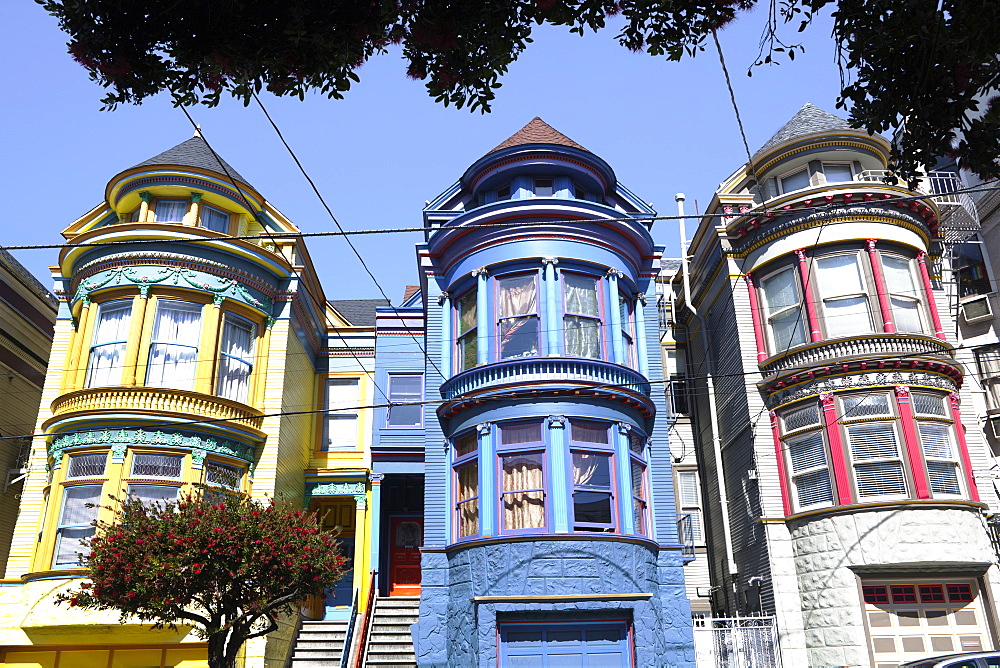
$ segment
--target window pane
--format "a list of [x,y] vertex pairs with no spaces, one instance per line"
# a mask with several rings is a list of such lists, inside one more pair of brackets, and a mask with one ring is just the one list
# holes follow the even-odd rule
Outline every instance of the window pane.
[[805,343],[805,333],[803,317],[800,309],[795,309],[771,318],[770,321],[775,349],[775,352],[783,352],[788,349]]
[[890,293],[915,298],[919,297],[914,283],[909,260],[901,257],[888,255],[881,256],[886,287]]
[[565,312],[569,313],[588,316],[596,318],[600,316],[599,303],[597,291],[597,281],[593,277],[570,273],[563,273],[562,277],[564,288]]
[[574,516],[574,521],[578,523],[611,525],[612,521],[611,496],[609,493],[582,491],[573,492]]
[[785,412],[782,417],[785,431],[792,431],[809,426],[818,425],[820,421],[819,406],[813,402],[807,405]]
[[221,354],[217,392],[219,396],[246,403],[248,398],[250,377],[252,369],[255,328],[253,324],[236,316],[226,315],[220,349]]
[[145,505],[149,506],[158,503],[162,506],[167,503],[177,502],[179,488],[171,486],[161,485],[128,485],[128,495],[141,501]]
[[538,355],[538,325],[536,317],[507,318],[500,321],[500,359],[534,356]]
[[477,534],[479,530],[478,513],[478,464],[474,462],[457,470],[458,476],[458,512],[459,536],[463,537]]
[[356,415],[328,415],[326,424],[327,428],[327,449],[355,449],[357,445],[358,419]]
[[87,387],[97,387],[120,384],[132,306],[131,301],[116,301],[100,304],[88,366]]
[[852,335],[861,332],[871,332],[873,328],[868,299],[865,295],[854,297],[832,298],[824,301],[824,320],[828,338],[834,338]]
[[539,197],[551,197],[554,192],[552,179],[534,179],[534,194]]
[[188,209],[188,200],[157,200],[155,203],[155,222],[174,223],[181,223]]
[[513,445],[527,443],[537,443],[542,441],[541,428],[541,422],[522,422],[518,423],[501,424],[499,428],[501,445]]
[[610,489],[611,485],[611,468],[610,463],[611,455],[598,453],[590,453],[572,452],[573,466],[573,481],[576,486],[592,487]]
[[678,494],[682,507],[700,507],[700,494],[697,482],[697,473],[693,471],[683,471],[678,473]]
[[87,508],[87,504],[97,504],[101,497],[102,485],[84,485],[64,487],[63,509],[60,521],[61,526],[74,525],[88,525],[97,518],[99,508],[95,507]]
[[771,315],[799,304],[798,290],[795,283],[796,277],[793,269],[787,269],[763,280],[761,284],[766,298],[767,314]]
[[502,278],[497,281],[498,287],[498,292],[497,296],[498,304],[497,312],[500,317],[523,315],[536,313],[535,276],[532,274],[526,275]]
[[97,453],[93,454],[71,455],[66,478],[89,477],[103,476],[107,458],[107,453]]
[[787,193],[796,190],[808,187],[810,184],[810,177],[807,169],[803,169],[791,174],[780,178],[781,188],[783,193]]
[[889,403],[888,396],[884,394],[869,394],[867,395],[856,395],[843,397],[844,413],[843,418],[855,418],[869,416],[888,416],[893,414]]
[[951,426],[937,423],[919,422],[917,426],[925,457],[943,459],[954,459],[951,435]]
[[183,457],[179,455],[168,455],[148,453],[134,453],[132,463],[132,477],[180,478],[182,466]]
[[957,495],[961,494],[961,489],[958,477],[958,469],[956,464],[951,462],[927,461],[927,468],[931,491],[936,494],[946,494]]
[[824,469],[803,474],[794,478],[793,482],[795,486],[797,503],[800,508],[820,504],[829,504],[833,502],[832,488],[828,469]]
[[904,496],[907,492],[902,466],[899,462],[880,462],[871,464],[856,464],[855,469],[859,497],[890,495]]
[[228,233],[230,217],[228,213],[207,205],[203,205],[201,213],[201,225],[208,229],[223,233]]
[[217,485],[233,489],[237,489],[241,486],[242,470],[236,467],[216,462],[209,462],[205,464],[206,472],[206,481],[208,484]]
[[[421,375],[389,375],[389,402],[418,402],[422,400],[422,389],[423,379]],[[403,405],[401,406],[391,406],[388,410],[388,426],[419,426],[422,422],[423,405]]]
[[573,316],[566,316],[564,320],[566,353],[568,356],[583,357],[593,359],[601,358],[600,343],[600,321],[596,319]]
[[477,311],[476,292],[472,291],[459,299],[459,335],[463,334],[473,329],[477,326]]
[[891,296],[890,300],[894,323],[898,332],[905,333],[920,333],[924,331],[920,317],[919,306],[919,302],[915,300]]
[[787,440],[787,446],[793,474],[810,469],[827,466],[825,442],[821,431],[815,431],[804,436]]
[[819,258],[816,261],[819,272],[816,283],[823,298],[867,292],[865,290],[857,255],[836,255]]
[[515,529],[538,528],[545,526],[544,500],[543,459],[542,453],[518,453],[501,457],[502,470],[504,529]]
[[945,403],[944,397],[930,394],[915,393],[911,395],[914,413],[921,415],[931,415],[945,417],[948,415]]
[[152,343],[150,348],[147,378],[147,385],[180,389],[192,389],[194,384],[200,329],[201,306],[182,302],[160,301],[157,305]]
[[476,332],[474,331],[465,335],[459,342],[460,354],[459,364],[460,366],[459,371],[463,371],[475,367],[478,362],[478,350]]
[[848,182],[853,180],[853,171],[851,165],[847,164],[839,164],[823,163],[823,169],[827,183],[835,183]]
[[54,565],[59,566],[74,566],[78,565],[79,554],[88,549],[81,541],[93,537],[96,527],[77,527],[75,528],[63,528],[59,530]]
[[456,458],[469,454],[477,450],[478,441],[476,431],[471,431],[457,438],[454,442]]
[[898,458],[898,448],[896,434],[892,424],[876,422],[849,426],[847,431],[851,449],[851,454],[854,461],[863,461],[875,459]]
[[609,429],[608,424],[604,423],[575,420],[571,422],[571,441],[578,442],[605,444],[609,444]]

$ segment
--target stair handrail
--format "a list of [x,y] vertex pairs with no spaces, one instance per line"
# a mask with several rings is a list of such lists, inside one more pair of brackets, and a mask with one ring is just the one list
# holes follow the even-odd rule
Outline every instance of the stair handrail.
[[353,634],[355,627],[358,609],[357,608],[357,603],[360,591],[357,587],[354,591],[349,618],[342,647],[342,652],[340,664],[341,668],[347,668],[352,647]]
[[374,602],[377,594],[376,579],[378,571],[373,569],[370,575],[369,589],[367,603],[362,616],[357,654],[355,655],[354,668],[362,668],[366,652],[366,645],[368,638],[370,626],[372,625]]

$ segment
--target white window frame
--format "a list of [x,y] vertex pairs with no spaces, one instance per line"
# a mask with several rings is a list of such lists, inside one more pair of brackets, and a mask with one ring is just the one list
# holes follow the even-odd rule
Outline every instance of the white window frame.
[[[842,419],[841,423],[844,434],[845,449],[851,463],[851,478],[858,503],[886,499],[912,498],[913,494],[912,481],[912,474],[907,465],[905,451],[905,442],[901,435],[900,421],[893,399],[887,394],[869,392],[861,395],[856,394],[840,396],[841,415],[849,415],[844,400],[856,395],[863,401],[870,396],[885,396],[887,403],[888,413],[870,413],[858,419]],[[861,488],[861,478],[858,471],[880,466],[898,464],[899,475],[904,490],[900,493],[863,494]],[[864,430],[880,429],[890,429],[896,450],[894,456],[877,456],[858,458],[864,446],[873,442],[867,437],[855,444],[853,441],[854,435]]]
[[[802,190],[812,187],[812,180],[808,165],[803,165],[803,166],[790,170],[778,176],[775,180],[781,195]],[[796,175],[801,172],[804,172],[807,178],[807,185],[800,188],[785,190],[784,180]]]
[[[419,402],[424,400],[424,374],[416,372],[401,372],[387,372],[387,391],[389,403],[404,402]],[[422,406],[417,405],[418,420],[414,423],[404,424],[393,424],[393,407],[389,406],[386,411],[386,428],[397,429],[420,429],[423,425],[423,413]],[[416,378],[419,382],[419,390],[415,393],[405,394],[401,397],[396,396],[393,388],[394,380],[399,378]]]
[[[360,414],[361,392],[361,376],[338,376],[326,379],[325,396],[326,413],[324,419],[322,451],[350,451],[358,449],[361,424]],[[331,425],[341,420],[346,423],[353,422],[354,426],[353,432],[354,440],[349,444],[345,441],[337,444],[331,443]],[[355,391],[347,396],[335,397],[331,389],[337,386],[354,387]],[[350,432],[350,427],[344,427],[346,431]]]
[[[120,299],[101,303],[97,307],[97,311],[91,344],[88,357],[88,366],[85,387],[100,387],[120,385],[124,369],[124,362],[128,342],[127,337],[131,325],[133,305],[132,300],[126,299]],[[101,333],[101,324],[105,315],[109,310],[113,313],[125,312],[122,326],[125,332],[117,332],[118,336],[107,340],[98,340]],[[104,369],[96,369],[95,364],[95,351],[111,347],[112,360],[117,360],[117,364],[113,363]],[[98,374],[103,377],[97,379]],[[120,338],[123,333],[125,338]]]
[[[761,318],[771,355],[782,354],[809,341],[808,330],[808,319],[806,315],[801,283],[797,268],[793,266],[786,266],[762,277],[758,282],[761,308]],[[791,272],[792,282],[796,295],[796,303],[784,307],[774,313],[769,313],[770,309],[766,286],[767,282],[785,272]],[[780,347],[776,339],[772,322],[776,317],[784,315],[797,310],[797,323],[796,328],[801,332],[801,341],[797,342],[790,340],[787,346]]]
[[696,545],[705,545],[705,539],[701,498],[699,472],[695,469],[676,471],[677,480],[676,484],[678,512],[684,514],[689,514],[692,519],[691,524],[693,540]]
[[[199,213],[199,225],[204,228],[225,234],[229,233],[231,226],[232,218],[229,212],[217,207],[206,204],[202,204]],[[219,214],[224,217],[225,223],[225,230],[219,230],[206,224],[206,214],[210,211]]]
[[[855,323],[856,318],[852,317],[848,328],[854,333],[874,333],[877,328],[871,301],[871,296],[873,292],[870,288],[864,262],[859,251],[853,252],[831,253],[813,258],[812,283],[816,286],[815,290],[818,314],[821,321],[824,334],[824,338],[840,338],[847,335],[839,332],[835,337],[831,332],[830,322],[835,317],[844,317],[834,313],[833,302],[860,299],[864,301],[868,317],[868,329],[864,331],[856,329]],[[837,292],[833,294],[826,294],[823,287],[836,287],[833,282],[825,280],[824,273],[821,263],[831,258],[852,257],[861,283],[859,292]]]
[[[894,253],[885,253],[879,252],[879,259],[882,268],[883,280],[885,284],[886,294],[889,301],[894,323],[897,331],[903,333],[925,333],[928,329],[923,307],[924,299],[920,280],[915,271],[913,260],[902,255]],[[892,292],[888,280],[885,259],[902,260],[906,266],[914,294],[904,294]],[[897,311],[895,300],[910,302],[914,304],[919,327],[916,331],[904,331],[900,329],[899,318],[896,317]]]
[[[230,312],[225,312],[218,345],[219,353],[219,361],[216,382],[216,395],[244,403],[248,403],[256,351],[257,328],[255,323],[246,318]],[[227,340],[227,331],[229,327],[237,327],[248,328],[250,333],[250,349],[247,359],[223,349],[223,346]],[[245,370],[245,378],[234,387],[224,387],[225,378],[223,372],[223,365],[241,365]]]

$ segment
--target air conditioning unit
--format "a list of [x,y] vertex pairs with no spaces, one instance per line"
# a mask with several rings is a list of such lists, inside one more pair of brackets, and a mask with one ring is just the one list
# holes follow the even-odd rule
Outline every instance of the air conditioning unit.
[[960,307],[963,319],[967,323],[974,323],[986,320],[992,318],[993,316],[990,300],[990,295],[983,295],[961,302]]

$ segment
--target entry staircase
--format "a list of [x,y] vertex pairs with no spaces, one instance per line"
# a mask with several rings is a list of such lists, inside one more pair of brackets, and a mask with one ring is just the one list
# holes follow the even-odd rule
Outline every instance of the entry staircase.
[[296,641],[290,665],[291,668],[341,668],[345,637],[348,629],[348,621],[303,621]]
[[410,626],[418,621],[419,596],[412,597],[380,597],[375,599],[372,617],[363,656],[365,668],[389,668],[416,667],[416,663]]

